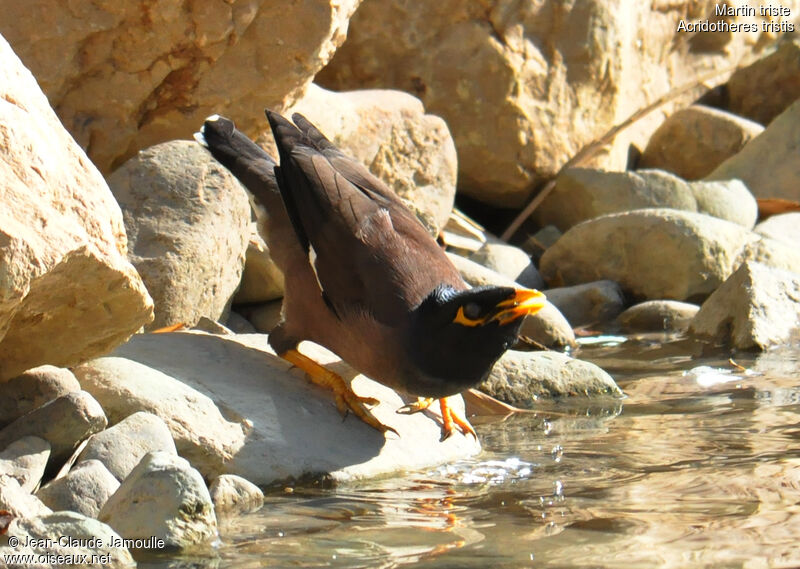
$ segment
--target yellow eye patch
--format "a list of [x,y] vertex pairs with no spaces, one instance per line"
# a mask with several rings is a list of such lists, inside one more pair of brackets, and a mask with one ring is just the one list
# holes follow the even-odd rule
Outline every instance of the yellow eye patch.
[[456,316],[453,321],[454,322],[465,326],[474,327],[484,324],[487,319],[484,317],[476,319],[472,319],[466,316],[463,306],[460,306],[457,312]]

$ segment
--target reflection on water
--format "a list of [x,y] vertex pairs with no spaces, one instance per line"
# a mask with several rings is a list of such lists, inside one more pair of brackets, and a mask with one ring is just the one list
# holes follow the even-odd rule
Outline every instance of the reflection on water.
[[760,356],[737,355],[735,364],[725,357],[703,357],[692,344],[644,338],[635,341],[586,344],[579,355],[611,370],[628,396],[625,400],[570,409],[556,406],[477,427],[485,450],[476,458],[423,472],[333,489],[312,486],[274,491],[261,511],[221,523],[222,546],[181,559],[144,560],[139,567],[284,567],[385,568],[411,565],[434,568],[533,567],[742,567],[800,567],[800,349],[780,349]]

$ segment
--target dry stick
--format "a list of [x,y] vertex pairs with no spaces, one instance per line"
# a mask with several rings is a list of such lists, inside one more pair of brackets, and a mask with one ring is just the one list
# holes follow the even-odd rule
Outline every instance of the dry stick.
[[547,182],[542,189],[513,220],[502,234],[500,239],[508,241],[523,223],[536,209],[552,190],[555,186],[555,181],[562,172],[568,168],[580,165],[592,157],[603,148],[612,142],[617,134],[646,115],[683,94],[714,78],[736,70],[741,63],[722,70],[713,71],[688,84],[667,93],[649,105],[638,110],[622,122],[614,126],[603,135],[586,145],[560,168],[554,177]]

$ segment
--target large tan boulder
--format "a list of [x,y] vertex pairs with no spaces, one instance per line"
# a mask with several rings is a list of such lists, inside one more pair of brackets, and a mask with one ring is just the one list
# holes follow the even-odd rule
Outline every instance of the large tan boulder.
[[[680,21],[714,18],[715,2],[684,0],[657,2],[586,0],[578,2],[529,2],[441,0],[429,3],[413,0],[365,0],[350,22],[347,41],[315,80],[325,87],[340,90],[362,88],[397,88],[420,96],[427,111],[443,117],[451,128],[459,154],[459,190],[486,202],[504,206],[519,206],[528,196],[533,183],[552,176],[580,148],[672,89],[692,83],[713,70],[720,70],[739,62],[762,37],[761,33],[689,33],[677,30]],[[659,112],[649,115],[618,136],[608,153],[595,165],[620,170],[627,161],[629,144],[633,141],[641,148],[662,119]],[[697,96],[696,90],[665,106],[665,112]],[[786,0],[783,4],[797,14],[798,0]]]
[[[780,114],[794,101],[800,97],[800,38],[789,39],[788,35],[777,49],[767,56],[744,68],[737,70],[731,77],[728,84],[729,107],[731,111],[765,125],[769,124],[774,118]],[[797,10],[792,12],[797,17]]]
[[311,0],[293,3],[279,0],[176,2],[168,0],[144,0],[135,2],[43,0],[33,4],[0,0],[0,30],[35,74],[63,122],[105,174],[139,150],[167,140],[189,137],[207,115],[217,112],[229,114],[246,133],[253,135],[263,126],[263,108],[286,105],[299,95],[346,37],[348,21],[361,0]]
[[800,275],[754,262],[746,261],[703,304],[691,322],[689,330],[690,334],[732,346],[739,349],[762,349],[790,342],[800,329]]
[[[427,114],[420,100],[407,93],[389,90],[366,90],[336,93],[311,84],[304,97],[285,113],[299,112],[308,118],[329,138],[346,153],[364,163],[371,172],[393,189],[417,214],[426,226],[437,231],[446,224],[452,210],[455,196],[458,166],[455,146],[447,125],[440,117]],[[269,134],[265,138],[270,143],[273,137]]]
[[133,266],[126,259],[127,241],[120,210],[101,175],[62,126],[30,72],[25,68],[4,39],[0,36],[0,381],[6,380],[30,368],[44,364],[69,366],[110,351],[152,318],[152,302]]
[[543,254],[540,267],[543,277],[552,285],[569,285],[604,279],[617,281],[624,291],[634,298],[683,300],[704,298],[713,292],[738,266],[742,249],[759,238],[742,226],[703,214],[671,209],[643,209],[617,214],[605,215],[574,226]]
[[163,143],[139,152],[110,176],[108,182],[123,211],[123,218],[130,242],[129,258],[141,275],[155,303],[155,317],[151,329],[182,323],[191,326],[204,316],[214,320],[225,319],[234,294],[240,284],[250,235],[251,210],[246,192],[232,174],[212,157],[208,151],[193,141],[178,140]]
[[800,123],[800,100],[798,100],[772,121],[768,127],[758,136],[753,139],[739,152],[725,161],[706,178],[714,181],[736,178],[742,180],[757,198],[779,198],[800,201]]
[[757,202],[746,186],[739,180],[697,181],[687,182],[677,176],[661,170],[647,170],[614,172],[585,168],[568,168],[558,177],[554,187],[534,213],[535,218],[541,226],[553,225],[564,231],[580,222],[607,214],[646,208],[669,208],[702,213],[737,223],[749,228],[753,227],[758,214]]
[[[112,423],[141,409],[160,416],[170,429],[178,451],[209,480],[222,473],[236,474],[264,487],[279,480],[326,472],[335,480],[342,481],[385,475],[401,470],[429,468],[469,457],[481,451],[479,443],[474,438],[457,434],[440,443],[441,428],[433,413],[397,414],[396,409],[417,398],[402,395],[353,371],[327,350],[307,341],[300,346],[305,354],[351,381],[358,395],[374,397],[381,402],[371,409],[377,419],[399,431],[400,437],[385,436],[351,415],[343,421],[330,392],[310,383],[303,372],[274,355],[265,334],[214,336],[195,331],[158,334],[138,334],[111,357],[100,358],[75,369],[79,382],[100,400]],[[451,400],[455,410],[464,411],[460,395]]]
[[738,152],[750,140],[762,132],[765,128],[758,123],[727,112],[701,105],[694,105],[671,114],[651,137],[638,163],[639,167],[650,168],[659,168],[673,173],[687,180],[693,180],[702,178],[710,173],[725,160]]

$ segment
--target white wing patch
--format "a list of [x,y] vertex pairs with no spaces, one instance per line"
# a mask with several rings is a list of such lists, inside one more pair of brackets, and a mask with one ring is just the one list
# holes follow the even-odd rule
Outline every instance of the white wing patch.
[[317,283],[321,293],[324,294],[324,289],[318,275],[316,266],[315,266],[317,255],[313,246],[309,242],[309,246],[308,257],[310,266],[313,272]]

